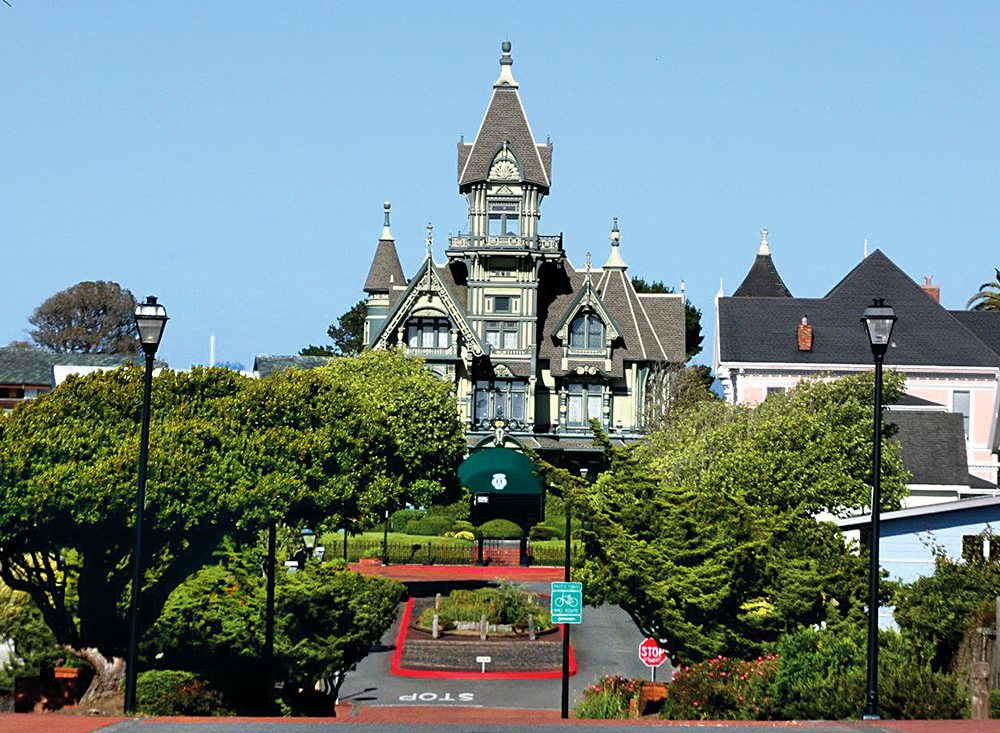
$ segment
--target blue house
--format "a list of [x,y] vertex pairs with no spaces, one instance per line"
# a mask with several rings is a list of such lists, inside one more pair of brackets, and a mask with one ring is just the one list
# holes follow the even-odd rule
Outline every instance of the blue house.
[[[934,547],[941,547],[948,557],[954,559],[965,557],[971,552],[990,556],[990,545],[1000,544],[1000,496],[988,496],[919,506],[883,513],[880,518],[880,566],[888,571],[890,579],[911,582],[922,576],[932,575],[934,571]],[[834,521],[845,532],[859,531],[862,544],[867,542],[871,521],[869,514]],[[880,608],[880,628],[895,628],[891,608]],[[979,544],[976,537],[984,532],[996,533],[998,539],[992,542],[988,539]]]

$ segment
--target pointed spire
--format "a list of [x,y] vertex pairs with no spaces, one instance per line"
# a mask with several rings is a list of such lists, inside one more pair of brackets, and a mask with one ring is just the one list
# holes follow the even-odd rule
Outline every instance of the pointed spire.
[[734,297],[792,297],[777,271],[772,260],[767,238],[769,233],[767,229],[761,229],[761,242],[753,264],[743,281],[736,289],[733,294]]
[[427,259],[433,261],[433,256],[432,252],[433,244],[433,225],[429,222],[426,228]]
[[621,237],[618,225],[618,218],[614,217],[610,238],[612,243],[612,249],[610,257],[603,267],[606,269],[626,269],[627,266],[620,254],[619,245]]
[[717,297],[724,297],[723,278],[720,278],[719,291],[718,289]]
[[511,73],[512,59],[510,55],[511,43],[506,39],[502,44],[502,50],[503,54],[500,60],[501,68],[501,72],[499,77],[495,83],[493,88],[502,87],[506,87],[517,88],[518,86]]
[[592,278],[591,277],[591,252],[588,251],[586,255],[586,274],[588,279]]
[[865,260],[868,256],[868,241],[867,237],[864,241],[863,258]]
[[770,256],[770,252],[767,239],[768,233],[768,229],[761,229],[761,242],[757,254],[760,255]]
[[369,272],[363,290],[368,293],[388,292],[397,284],[405,285],[406,281],[399,261],[389,223],[390,202],[384,202],[384,225]]
[[380,241],[394,241],[394,239],[390,229],[390,213],[391,203],[387,200],[384,204],[384,226],[380,237]]

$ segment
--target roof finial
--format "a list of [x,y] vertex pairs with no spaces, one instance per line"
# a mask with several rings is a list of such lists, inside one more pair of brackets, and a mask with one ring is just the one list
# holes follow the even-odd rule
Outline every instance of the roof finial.
[[588,251],[586,254],[586,268],[587,276],[590,277],[591,271],[591,252]]
[[502,50],[503,54],[500,60],[501,66],[501,72],[497,81],[495,82],[494,87],[511,87],[516,88],[518,86],[511,73],[512,59],[510,55],[511,43],[506,39],[502,44]]
[[627,265],[622,258],[619,249],[619,245],[621,237],[618,226],[618,217],[613,217],[613,224],[610,237],[612,245],[610,257],[603,267],[606,269],[626,269]]
[[432,233],[433,229],[432,225],[429,221],[426,228],[427,232],[426,236],[427,252],[427,259],[432,260],[433,235]]
[[767,238],[768,234],[768,230],[766,228],[761,230],[761,242],[758,251],[757,255],[763,255],[770,256],[770,252]]
[[393,241],[393,237],[390,228],[390,211],[391,205],[389,201],[385,201],[384,204],[384,226],[379,240],[389,241]]
[[863,259],[866,259],[868,255],[868,241],[867,237],[864,241]]

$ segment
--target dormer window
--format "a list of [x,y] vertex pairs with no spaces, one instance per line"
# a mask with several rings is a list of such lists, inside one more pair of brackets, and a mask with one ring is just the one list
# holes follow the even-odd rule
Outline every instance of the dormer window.
[[598,351],[604,349],[604,324],[595,313],[580,313],[570,322],[569,337],[569,345],[572,350]]
[[445,349],[450,347],[450,323],[447,318],[427,317],[414,317],[407,322],[407,346],[411,348],[430,349]]

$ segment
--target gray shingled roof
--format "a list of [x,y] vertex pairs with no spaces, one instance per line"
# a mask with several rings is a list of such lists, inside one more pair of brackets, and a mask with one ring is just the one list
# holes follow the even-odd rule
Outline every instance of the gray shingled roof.
[[1000,311],[949,311],[963,326],[973,333],[985,344],[995,352],[1000,353]]
[[968,485],[968,468],[963,420],[963,416],[958,413],[931,411],[911,411],[902,410],[887,412],[885,419],[886,423],[897,425],[898,431],[894,437],[901,445],[904,468],[911,474],[910,484],[961,486]]
[[[719,299],[718,310],[719,317],[720,361],[725,363],[872,364],[872,355],[860,321],[862,313],[875,297],[880,297],[893,307],[898,318],[893,335],[893,344],[884,358],[887,366],[927,365],[1000,367],[1000,355],[985,344],[903,272],[880,251],[876,250],[856,267],[823,298],[728,297]],[[796,329],[804,315],[813,327],[813,347],[811,351],[798,351]]]
[[[540,149],[545,146],[537,146],[534,140],[516,88],[510,87],[496,87],[475,141],[467,152],[461,143],[459,149],[459,164],[466,160],[459,171],[459,187],[486,179],[494,157],[507,140],[520,165],[524,179],[548,189],[550,182],[549,173],[542,159]],[[548,159],[551,166],[551,154]]]
[[403,273],[395,246],[394,241],[390,240],[380,240],[363,288],[366,293],[391,291],[392,285],[405,285],[407,281]]
[[[610,269],[593,272],[601,298],[622,332],[623,344],[616,343],[612,352],[612,374],[619,376],[623,375],[625,361],[667,361],[673,363],[684,363],[685,313],[681,297],[662,297],[636,294],[630,279],[624,270]],[[586,275],[575,270],[567,260],[563,259],[546,284],[554,298],[539,318],[539,358],[548,360],[553,375],[560,376],[566,373],[561,369],[562,345],[551,333],[574,302],[585,281]],[[586,361],[571,361],[570,370]]]
[[0,383],[9,384],[46,385],[55,386],[53,366],[57,365],[80,366],[96,366],[115,367],[141,359],[137,356],[108,354],[55,354],[28,348],[12,347],[1,347],[0,352]]
[[327,365],[339,357],[279,355],[256,355],[254,363],[254,371],[258,373],[261,378],[290,369],[313,369]]
[[776,269],[770,254],[758,254],[750,270],[744,280],[734,293],[732,297],[791,297],[791,293],[786,287]]

